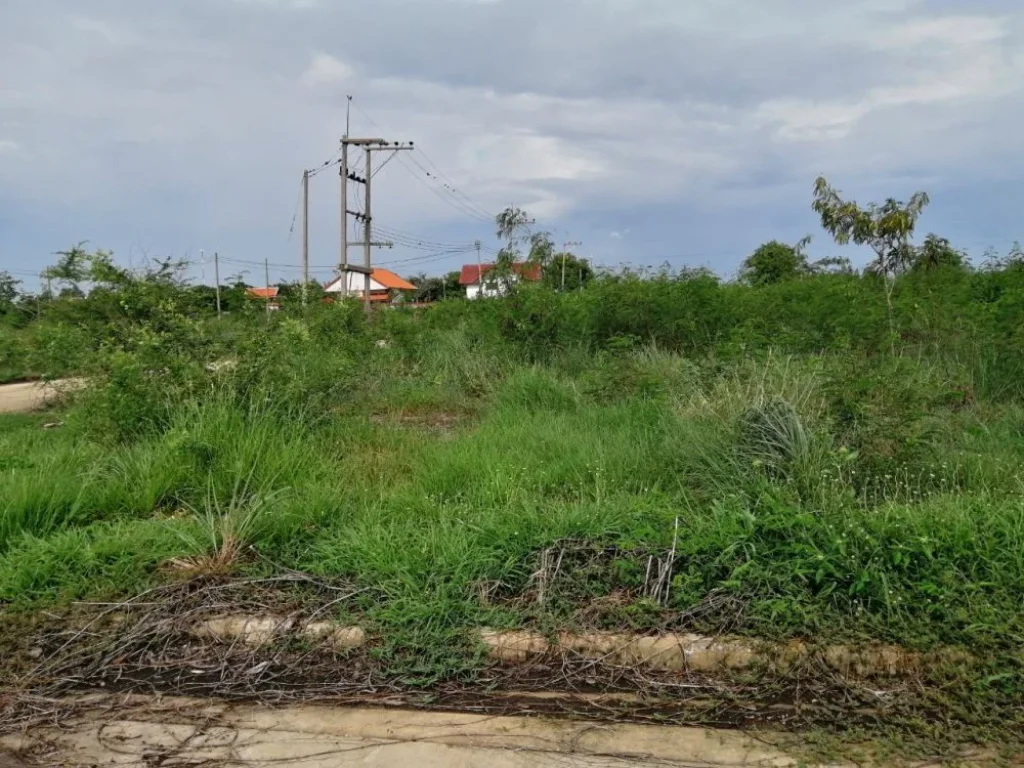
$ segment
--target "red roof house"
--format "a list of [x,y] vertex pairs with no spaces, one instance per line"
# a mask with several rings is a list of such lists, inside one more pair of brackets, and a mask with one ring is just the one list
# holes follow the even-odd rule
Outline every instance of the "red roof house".
[[[495,269],[495,264],[467,264],[462,267],[459,281],[460,285],[466,286],[467,298],[475,298],[482,294],[486,296],[493,296],[501,294],[501,286],[489,284],[487,275]],[[540,282],[542,274],[541,266],[535,263],[525,262],[517,262],[512,264],[512,281]],[[481,285],[481,275],[483,279],[483,285]]]
[[275,286],[274,287],[262,288],[254,287],[246,288],[246,295],[251,298],[270,300],[278,298],[279,288]]
[[[390,302],[403,292],[417,290],[415,286],[390,270],[375,267],[370,277],[370,302]],[[361,297],[365,289],[365,275],[354,272],[347,273],[348,295],[355,297]],[[338,275],[324,285],[324,292],[330,294],[342,294],[346,283],[346,275]]]

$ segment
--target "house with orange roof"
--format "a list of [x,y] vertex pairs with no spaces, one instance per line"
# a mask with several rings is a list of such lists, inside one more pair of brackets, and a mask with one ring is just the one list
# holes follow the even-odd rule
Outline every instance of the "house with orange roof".
[[[408,298],[408,292],[415,291],[417,287],[391,271],[381,268],[374,268],[370,276],[370,301],[376,303],[397,303]],[[324,285],[324,290],[327,295],[338,296],[344,294],[347,280],[347,294],[351,296],[362,297],[365,290],[365,275],[357,272],[349,272],[338,276]]]
[[275,286],[269,287],[246,287],[246,294],[247,298],[264,301],[268,311],[275,311],[281,308],[277,300],[279,295],[279,288]]

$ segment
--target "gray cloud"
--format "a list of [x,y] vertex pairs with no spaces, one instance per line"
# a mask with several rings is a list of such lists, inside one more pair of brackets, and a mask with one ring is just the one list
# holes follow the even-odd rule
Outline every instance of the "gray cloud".
[[[60,207],[163,231],[171,223],[198,237],[236,236],[249,247],[291,214],[297,173],[335,151],[349,92],[382,129],[356,114],[357,127],[415,140],[455,183],[488,211],[513,202],[528,206],[546,220],[618,207],[780,204],[780,190],[806,189],[814,173],[829,172],[861,194],[872,194],[892,179],[904,185],[998,178],[1020,167],[1019,125],[1024,51],[1020,42],[1024,13],[1007,0],[862,0],[858,3],[631,0],[193,0],[157,4],[106,0],[7,0],[0,11],[0,198],[39,211]],[[422,177],[416,182],[398,161],[385,171],[380,216],[413,229],[459,218]],[[329,238],[333,189],[320,178],[314,220],[324,239]]]

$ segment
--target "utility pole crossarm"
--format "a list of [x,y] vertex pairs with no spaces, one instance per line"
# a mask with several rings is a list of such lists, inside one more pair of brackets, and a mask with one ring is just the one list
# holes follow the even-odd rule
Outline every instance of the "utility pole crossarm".
[[[368,314],[371,306],[371,285],[370,276],[372,272],[371,249],[375,247],[393,248],[391,241],[377,242],[372,239],[372,203],[371,190],[373,175],[373,151],[410,151],[414,149],[414,142],[390,142],[381,138],[351,138],[346,130],[346,134],[342,139],[341,196],[341,262],[340,267],[343,277],[343,295],[347,295],[348,287],[348,274],[352,272],[361,273],[365,275],[363,294],[365,309]],[[349,181],[364,185],[364,214],[348,209],[348,191],[347,186]],[[348,150],[350,146],[362,148],[365,152],[365,167],[364,176],[360,177],[349,170]],[[350,215],[363,224],[363,238],[361,242],[348,242],[347,217]],[[352,246],[361,246],[364,252],[363,267],[357,268],[348,263],[348,249]]]

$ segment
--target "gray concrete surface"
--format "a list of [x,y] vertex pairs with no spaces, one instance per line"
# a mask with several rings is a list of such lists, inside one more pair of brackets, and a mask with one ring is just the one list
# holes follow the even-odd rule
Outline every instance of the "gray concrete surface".
[[71,389],[81,387],[81,382],[74,380],[60,380],[48,383],[38,382],[28,382],[0,385],[0,414],[9,413],[28,413],[40,410],[60,399],[64,393]]
[[457,768],[475,766],[494,768],[561,767],[700,766],[704,768],[775,767],[799,765],[798,761],[761,741],[738,732],[662,726],[622,725],[536,718],[437,713],[392,709],[338,708],[305,705],[274,708],[197,700],[133,697],[128,704],[92,704],[76,719],[0,739],[0,750],[6,749],[12,760],[74,768],[86,766],[129,766],[178,765],[331,768],[339,766],[370,766],[374,768]]

